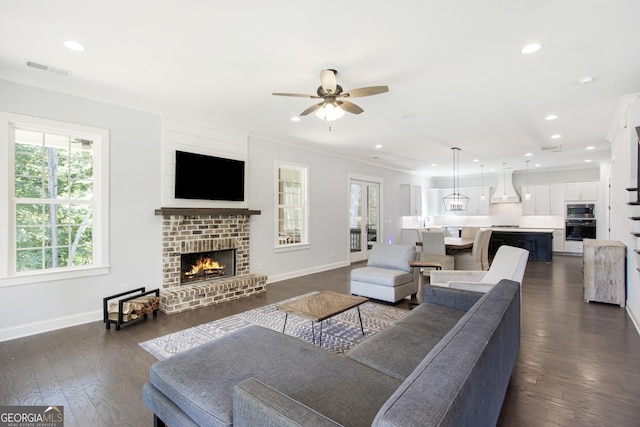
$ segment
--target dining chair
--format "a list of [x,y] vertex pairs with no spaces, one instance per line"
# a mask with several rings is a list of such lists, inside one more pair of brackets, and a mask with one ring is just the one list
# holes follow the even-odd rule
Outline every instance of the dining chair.
[[463,238],[469,238],[474,239],[481,230],[481,228],[479,227],[463,227],[461,230],[460,237]]
[[490,262],[488,257],[489,249],[490,242],[492,233],[492,229],[485,229],[485,233],[483,237],[483,241],[481,243],[481,252],[482,266],[482,270],[487,271],[490,267]]
[[[422,256],[421,261],[426,262],[432,262],[440,264],[442,269],[452,270],[455,266],[455,260],[454,256],[446,254],[446,247],[444,237],[446,232],[442,231],[424,231],[422,234]],[[428,268],[423,268],[423,275],[429,277],[432,269]]]
[[486,230],[479,230],[475,235],[473,247],[469,250],[462,251],[454,254],[455,262],[455,268],[459,270],[484,270],[482,262],[482,249],[486,232]]

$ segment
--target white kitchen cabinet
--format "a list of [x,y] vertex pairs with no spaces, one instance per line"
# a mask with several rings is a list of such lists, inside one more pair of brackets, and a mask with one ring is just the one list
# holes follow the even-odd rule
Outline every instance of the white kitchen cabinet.
[[564,199],[563,188],[561,184],[553,184],[549,186],[550,190],[550,215],[565,215],[565,206]]
[[526,199],[527,186],[523,185],[521,189],[522,197],[522,205],[523,215],[564,215],[564,201],[561,184],[539,184],[537,185],[529,185],[530,200]]
[[522,196],[522,205],[523,215],[551,215],[551,206],[550,185],[532,185],[528,186],[530,197],[528,201],[526,197],[527,186],[523,185],[521,190]]
[[555,252],[563,252],[565,251],[564,247],[565,239],[565,230],[563,229],[555,229],[552,234],[553,238],[552,245],[552,251]]
[[440,207],[442,204],[440,194],[440,189],[429,189],[427,193],[427,216],[436,216],[440,215]]
[[598,181],[586,181],[584,182],[568,182],[564,183],[564,189],[565,201],[598,201]]
[[583,242],[581,241],[571,241],[565,240],[564,245],[564,252],[571,253],[575,253],[582,254],[583,252]]
[[401,187],[401,208],[403,216],[422,216],[422,189],[420,186],[416,186],[407,184],[403,184]]

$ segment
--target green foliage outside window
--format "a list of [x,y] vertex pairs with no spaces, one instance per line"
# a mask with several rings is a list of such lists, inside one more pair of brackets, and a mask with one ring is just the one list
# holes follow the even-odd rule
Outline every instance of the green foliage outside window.
[[16,266],[16,272],[88,265],[93,264],[93,238],[92,231],[93,221],[93,141],[31,130],[14,129],[15,142],[14,171]]

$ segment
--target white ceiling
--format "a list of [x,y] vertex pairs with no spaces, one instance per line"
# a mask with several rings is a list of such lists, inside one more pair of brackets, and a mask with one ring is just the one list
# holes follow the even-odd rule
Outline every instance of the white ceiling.
[[[112,0],[3,0],[0,4],[0,78],[158,112],[174,114],[221,125],[279,141],[296,144],[430,176],[449,176],[452,168],[451,146],[460,147],[460,174],[479,174],[482,163],[486,172],[504,167],[525,170],[527,158],[542,168],[583,167],[587,158],[596,163],[610,159],[609,144],[605,139],[622,95],[640,92],[640,0],[524,0],[390,1],[210,0]],[[367,86],[389,85],[389,93],[351,100],[366,110],[358,116],[349,114],[329,126],[311,114],[297,123],[290,120],[317,100],[271,96],[272,92],[315,93],[322,68],[338,69],[338,83],[346,90]],[[73,72],[69,77],[25,66],[27,60]],[[544,44],[542,51],[523,56],[519,49],[533,41]],[[87,47],[86,52],[72,52],[63,46],[65,40],[77,40]],[[562,144],[561,152],[549,152],[542,148]],[[584,76],[596,76],[591,84],[578,83]],[[552,122],[543,119],[552,112],[559,118]],[[563,135],[559,140],[549,139],[554,132]]]

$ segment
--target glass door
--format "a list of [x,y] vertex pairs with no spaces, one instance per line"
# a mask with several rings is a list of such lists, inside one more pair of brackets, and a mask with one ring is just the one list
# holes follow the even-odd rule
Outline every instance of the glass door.
[[379,219],[380,193],[380,183],[368,182],[350,179],[349,229],[349,240],[350,262],[362,261],[368,259],[368,253],[374,243],[378,242],[380,237],[380,223]]

